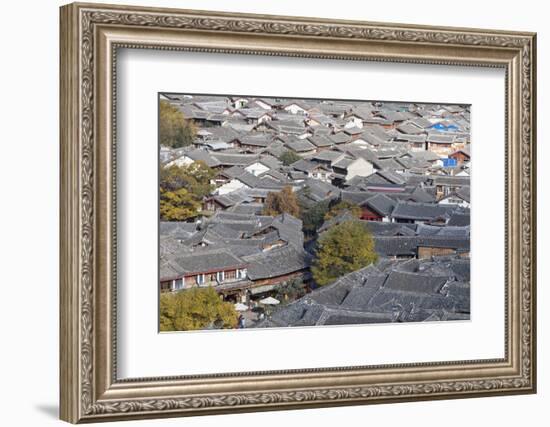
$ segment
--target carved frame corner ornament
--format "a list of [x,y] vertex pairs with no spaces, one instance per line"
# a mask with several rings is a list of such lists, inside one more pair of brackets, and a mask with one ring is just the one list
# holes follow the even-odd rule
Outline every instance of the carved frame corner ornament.
[[[72,4],[61,7],[60,120],[61,149],[60,260],[60,348],[61,418],[69,423],[252,411],[511,394],[536,392],[536,170],[535,122],[536,34],[530,33],[348,21],[90,4]],[[496,67],[506,69],[506,177],[506,249],[505,359],[491,360],[281,371],[171,378],[147,378],[124,381],[116,378],[116,257],[115,154],[116,52],[119,47],[306,57],[317,58]]]

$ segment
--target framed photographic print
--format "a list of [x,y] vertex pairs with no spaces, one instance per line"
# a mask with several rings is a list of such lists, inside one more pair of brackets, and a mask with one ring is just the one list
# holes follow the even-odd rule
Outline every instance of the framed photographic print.
[[61,418],[72,423],[84,422],[527,393],[536,391],[536,331],[535,34],[529,33],[87,4],[73,4],[61,7],[61,352]]

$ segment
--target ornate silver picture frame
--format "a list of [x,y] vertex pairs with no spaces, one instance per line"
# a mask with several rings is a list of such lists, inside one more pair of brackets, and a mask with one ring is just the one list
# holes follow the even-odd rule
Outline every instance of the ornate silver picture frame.
[[[536,34],[530,33],[271,16],[76,3],[61,7],[60,68],[61,203],[60,208],[60,418],[71,423],[287,409],[530,393],[536,392],[536,99]],[[456,66],[494,67],[503,69],[506,76],[502,96],[505,100],[505,175],[498,178],[505,183],[505,247],[500,252],[505,259],[504,357],[499,359],[353,366],[165,377],[121,379],[117,374],[117,246],[116,125],[117,50],[121,49],[143,49],[308,58]]]

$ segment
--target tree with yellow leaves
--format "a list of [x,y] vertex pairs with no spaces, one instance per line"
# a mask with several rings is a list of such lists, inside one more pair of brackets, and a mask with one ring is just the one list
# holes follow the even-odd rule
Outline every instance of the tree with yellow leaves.
[[358,218],[361,216],[362,210],[360,206],[351,202],[344,200],[342,200],[331,206],[327,213],[325,214],[324,221],[329,220],[337,216],[341,213],[346,210],[350,212],[354,216]]
[[192,120],[186,119],[183,113],[176,107],[171,104],[167,101],[161,99],[160,103],[159,114],[159,129],[160,145],[177,148],[192,144],[197,132],[196,126]]
[[222,299],[212,287],[200,288],[196,287],[175,293],[162,293],[160,299],[160,331],[180,331],[199,330],[208,328],[223,329],[237,328],[239,314],[231,303],[222,301]]
[[174,165],[166,168],[162,168],[160,174],[160,216],[162,221],[183,221],[191,219],[199,215],[201,208],[202,198],[210,194],[214,187],[211,182],[215,172],[204,163],[200,162],[195,162],[188,166],[178,166]]
[[378,257],[374,247],[374,240],[371,233],[361,221],[357,220],[351,220],[332,227],[319,238],[318,243],[315,260],[311,269],[314,280],[319,285],[323,286],[331,283],[340,277],[348,273],[358,270],[376,262]]
[[201,203],[189,191],[184,188],[173,191],[166,191],[161,186],[160,193],[160,216],[162,221],[183,221],[191,219],[197,216],[201,208]]
[[268,193],[264,206],[263,215],[276,216],[283,213],[287,213],[295,217],[300,217],[300,209],[297,197],[290,186],[286,186],[279,192],[272,192]]

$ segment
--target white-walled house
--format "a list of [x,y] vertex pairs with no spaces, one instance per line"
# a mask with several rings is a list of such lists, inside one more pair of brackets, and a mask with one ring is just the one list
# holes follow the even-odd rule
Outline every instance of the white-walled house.
[[261,174],[270,170],[267,166],[260,162],[255,162],[243,168],[248,172],[251,173],[256,176],[258,176]]
[[272,105],[267,103],[265,100],[259,99],[255,99],[254,101],[259,107],[264,109],[266,110],[270,110],[272,109]]
[[247,189],[252,188],[237,178],[233,178],[233,179],[217,188],[214,192],[214,194],[221,195],[223,195],[228,194],[241,189]]
[[259,124],[267,121],[271,121],[272,120],[272,116],[270,114],[266,113],[264,114],[263,114],[257,118],[257,123]]
[[353,139],[349,144],[350,144],[353,146],[360,148],[369,148],[373,146],[367,141],[367,140],[362,137],[358,137],[360,138]]
[[240,97],[233,99],[233,104],[234,108],[239,109],[243,108],[247,105],[249,101],[248,98]]
[[185,155],[183,155],[166,164],[165,167],[177,166],[179,167],[188,166],[195,162],[194,161],[194,160],[189,157]]
[[344,127],[347,128],[351,128],[355,127],[359,128],[363,128],[363,119],[355,115],[351,115],[350,117],[346,119],[347,121]]
[[342,176],[346,181],[351,179],[356,176],[364,177],[372,175],[375,171],[372,163],[361,157],[354,159],[345,158],[333,164],[332,168],[335,174]]
[[448,195],[439,200],[438,204],[447,206],[449,205],[458,206],[466,208],[470,208],[470,201],[463,195],[459,193],[452,193]]
[[322,163],[315,162],[308,160],[302,159],[292,164],[292,167],[296,170],[302,172],[306,174],[308,178],[313,178],[327,183],[331,183],[332,174],[332,170],[326,165]]
[[351,179],[355,176],[359,176],[364,177],[372,175],[374,172],[374,167],[372,163],[361,157],[353,160],[351,164],[348,166],[347,170],[348,172],[347,179]]
[[287,105],[284,107],[284,110],[293,114],[304,114],[306,113],[306,109],[305,109],[298,104],[296,103],[292,103]]

